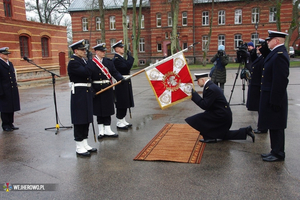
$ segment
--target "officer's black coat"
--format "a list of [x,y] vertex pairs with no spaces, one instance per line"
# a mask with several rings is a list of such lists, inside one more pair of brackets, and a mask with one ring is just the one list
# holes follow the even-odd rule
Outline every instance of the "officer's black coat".
[[[93,113],[94,115],[104,117],[113,115],[115,113],[114,102],[114,97],[113,90],[112,88],[108,90],[95,96],[93,100]],[[92,81],[99,81],[108,80],[107,76],[103,73],[99,67],[91,60],[90,62],[89,60],[89,68],[91,68],[92,72]],[[103,58],[102,63],[108,70],[110,73],[117,81],[122,80],[123,76],[117,71],[111,59],[107,58]],[[100,84],[96,84],[92,83],[93,88],[93,92],[96,93],[102,89],[103,89],[111,85],[110,83]]]
[[[71,91],[71,114],[72,124],[88,124],[92,122],[93,118],[93,95],[91,87],[75,87],[75,92],[73,95]],[[90,83],[91,78],[91,72],[86,63],[80,58],[74,55],[72,55],[70,60],[68,64],[68,73],[70,81],[70,82],[79,83]]]
[[18,88],[16,79],[15,70],[12,63],[10,62],[9,61],[9,65],[1,59],[0,60],[0,112],[7,113],[11,113],[20,110],[20,102]]
[[261,93],[259,110],[258,129],[285,129],[287,126],[287,119],[288,105],[287,90],[289,71],[289,57],[285,47],[282,45],[272,50],[265,59],[264,64],[264,68],[262,76]]
[[204,87],[203,92],[203,98],[196,92],[192,92],[192,100],[201,108],[206,111],[205,112],[194,115],[185,119],[186,122],[195,129],[199,131],[204,137],[221,139],[225,138],[232,124],[232,113],[227,101],[224,95],[222,90],[215,84],[211,81],[208,81]]
[[246,106],[248,110],[253,111],[259,111],[260,94],[261,80],[262,73],[263,69],[264,60],[263,56],[259,56],[252,64],[251,71],[251,79],[249,80],[248,91],[247,101]]
[[[115,86],[116,98],[116,107],[119,108],[127,108],[134,107],[134,103],[131,80],[130,79],[126,81],[122,81],[122,83]],[[129,55],[126,61],[121,55],[117,54],[115,54],[113,60],[113,62],[117,70],[123,75],[129,75],[134,61],[133,57]]]

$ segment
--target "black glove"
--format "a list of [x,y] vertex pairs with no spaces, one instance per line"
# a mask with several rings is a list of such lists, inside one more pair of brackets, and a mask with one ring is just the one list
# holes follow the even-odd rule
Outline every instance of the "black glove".
[[128,50],[127,53],[128,56],[132,56],[131,52]]
[[259,50],[264,58],[268,57],[267,56],[271,51],[268,46],[267,42],[264,42],[261,44],[261,48]]
[[271,104],[271,108],[274,112],[278,112],[282,109],[281,108],[280,106]]
[[250,58],[252,62],[256,59],[257,59],[258,55],[257,57],[256,49],[252,49],[251,51],[250,49]]

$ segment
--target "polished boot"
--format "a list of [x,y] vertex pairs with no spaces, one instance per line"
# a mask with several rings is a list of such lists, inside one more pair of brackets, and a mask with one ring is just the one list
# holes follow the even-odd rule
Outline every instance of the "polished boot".
[[118,129],[128,130],[128,126],[123,123],[123,119],[117,119],[117,124],[116,125]]
[[201,139],[198,141],[205,143],[217,143],[217,139]]
[[87,139],[85,139],[81,142],[83,143],[83,147],[89,152],[97,152],[97,149],[96,148],[92,148],[92,147],[88,145]]
[[268,132],[267,128],[266,130],[263,130],[255,129],[252,131],[256,134],[263,134]]
[[84,156],[89,156],[91,155],[90,152],[89,152],[85,149],[83,145],[83,141],[78,142],[77,140],[76,143],[76,151],[77,155]]
[[123,124],[124,124],[128,127],[131,127],[133,125],[129,123],[125,120],[125,116],[122,120]]
[[99,132],[98,137],[99,140],[104,138],[105,137],[104,132],[104,125],[102,124],[98,124],[98,128]]
[[263,159],[263,161],[269,162],[284,161],[284,158],[280,158],[276,156],[271,154],[272,155],[270,155],[266,157],[261,158]]
[[254,134],[251,126],[248,126],[246,129],[246,131],[247,135],[251,137],[254,144],[255,140],[255,135]]
[[12,124],[11,129],[16,130],[20,129],[18,128],[20,127],[16,127],[13,125]]
[[118,134],[114,133],[111,129],[110,125],[105,125],[104,128],[104,135],[107,137],[118,137]]

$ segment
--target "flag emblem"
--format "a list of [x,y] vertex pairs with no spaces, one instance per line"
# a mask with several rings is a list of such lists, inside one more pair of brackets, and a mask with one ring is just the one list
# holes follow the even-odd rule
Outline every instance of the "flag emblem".
[[191,94],[191,90],[193,87],[193,83],[189,69],[184,56],[182,52],[171,56],[163,60],[158,64],[150,67],[146,71],[146,75],[153,90],[156,96],[157,101],[162,109],[169,107],[186,99],[190,98]]

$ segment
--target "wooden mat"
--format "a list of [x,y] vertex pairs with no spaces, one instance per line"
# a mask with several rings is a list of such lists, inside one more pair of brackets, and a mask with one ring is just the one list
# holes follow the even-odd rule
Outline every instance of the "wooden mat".
[[199,132],[194,129],[187,124],[166,124],[158,133],[144,148],[133,160],[150,161],[167,161],[187,163],[194,163],[199,164],[201,160],[205,147],[205,143],[199,142],[202,137]]

